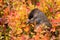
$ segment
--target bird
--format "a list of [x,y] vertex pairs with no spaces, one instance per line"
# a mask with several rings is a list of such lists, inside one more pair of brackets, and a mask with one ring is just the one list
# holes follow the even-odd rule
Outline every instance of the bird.
[[49,28],[49,31],[52,27],[52,26],[47,17],[44,13],[37,8],[34,9],[29,13],[28,18],[28,22],[26,23],[30,23],[28,24],[36,22],[36,26],[34,27],[39,28],[39,25],[44,24]]

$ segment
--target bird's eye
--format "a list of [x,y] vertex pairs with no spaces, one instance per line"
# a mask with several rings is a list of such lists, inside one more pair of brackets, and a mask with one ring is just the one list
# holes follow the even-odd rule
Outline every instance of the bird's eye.
[[28,18],[30,19],[33,18],[33,14],[30,14]]

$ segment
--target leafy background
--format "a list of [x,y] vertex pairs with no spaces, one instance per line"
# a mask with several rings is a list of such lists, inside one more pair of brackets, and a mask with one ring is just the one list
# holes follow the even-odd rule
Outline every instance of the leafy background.
[[[60,40],[60,0],[0,0],[0,40]],[[40,28],[36,31],[38,32],[34,32],[34,25],[32,24],[26,24],[28,18],[28,14],[34,9],[37,8],[43,12],[45,13],[52,25],[52,29],[50,30],[53,32],[49,33],[49,32],[44,30],[44,31],[42,30],[44,29]],[[6,23],[7,23],[7,24],[6,25]],[[45,27],[45,26],[44,25],[44,27]],[[45,32],[47,33],[44,33]]]

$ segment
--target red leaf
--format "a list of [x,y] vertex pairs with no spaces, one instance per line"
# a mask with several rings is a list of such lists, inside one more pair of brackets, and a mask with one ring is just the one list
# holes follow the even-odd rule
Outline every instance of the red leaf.
[[39,6],[40,6],[40,2],[37,2],[36,5]]
[[50,12],[53,12],[53,8],[49,8]]

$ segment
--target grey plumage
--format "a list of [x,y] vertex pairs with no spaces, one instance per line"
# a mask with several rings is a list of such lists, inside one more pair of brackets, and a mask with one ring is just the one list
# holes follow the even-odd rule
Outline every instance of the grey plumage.
[[32,23],[36,22],[36,25],[39,26],[39,25],[44,23],[46,26],[51,27],[52,27],[52,26],[49,21],[45,14],[38,9],[36,8],[37,9],[33,9],[30,13],[28,17],[29,20],[28,23]]

